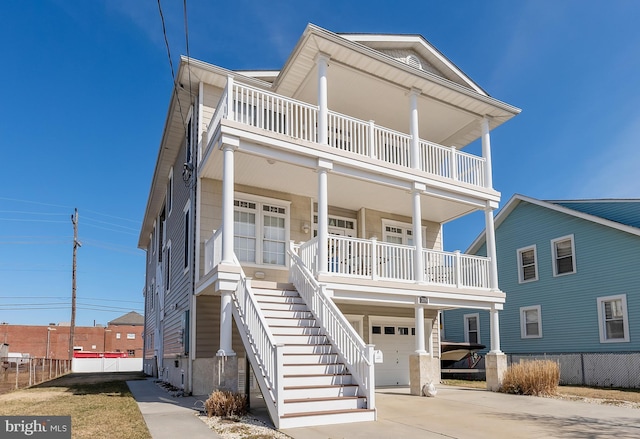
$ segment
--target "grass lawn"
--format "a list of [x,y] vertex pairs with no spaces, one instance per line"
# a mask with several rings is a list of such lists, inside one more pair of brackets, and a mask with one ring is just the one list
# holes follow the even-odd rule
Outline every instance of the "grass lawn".
[[136,403],[125,381],[135,379],[145,379],[142,373],[120,373],[82,374],[70,374],[30,388],[0,395],[0,416],[71,416],[73,439],[98,438],[121,439],[147,439],[152,438]]

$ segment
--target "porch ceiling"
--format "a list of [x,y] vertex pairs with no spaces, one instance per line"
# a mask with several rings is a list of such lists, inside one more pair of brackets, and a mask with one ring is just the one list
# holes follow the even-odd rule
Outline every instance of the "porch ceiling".
[[490,127],[492,129],[519,113],[520,110],[469,88],[395,60],[375,50],[315,27],[309,27],[273,86],[276,92],[317,105],[317,68],[314,60],[318,53],[327,53],[330,57],[327,75],[329,109],[364,120],[374,120],[376,124],[402,132],[409,133],[409,100],[408,91],[415,87],[422,91],[418,102],[420,137],[447,146],[464,147],[480,137],[479,120],[486,115],[491,116]]
[[[235,185],[244,185],[278,192],[295,194],[317,200],[317,187],[318,177],[314,168],[270,159],[237,151],[234,155],[235,167]],[[362,207],[412,217],[412,201],[410,192],[406,189],[371,182],[330,172],[328,178],[328,189],[329,205],[356,211]],[[444,223],[474,211],[476,207],[429,195],[422,195],[422,219],[440,223]],[[217,149],[206,162],[200,174],[203,177],[222,181],[222,153]]]

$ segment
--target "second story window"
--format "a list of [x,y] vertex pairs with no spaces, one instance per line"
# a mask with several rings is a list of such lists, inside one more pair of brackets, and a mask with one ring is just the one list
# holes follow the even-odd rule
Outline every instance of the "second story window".
[[554,276],[559,276],[561,275],[575,273],[576,269],[575,256],[574,239],[573,235],[569,235],[551,241],[552,247],[553,264]]
[[536,247],[535,245],[529,247],[518,249],[517,253],[518,255],[519,283],[534,281],[538,279],[538,278]]

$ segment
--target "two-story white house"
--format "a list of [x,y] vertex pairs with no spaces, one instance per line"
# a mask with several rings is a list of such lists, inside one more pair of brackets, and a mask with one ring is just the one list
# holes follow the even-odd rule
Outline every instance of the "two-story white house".
[[[281,71],[236,71],[182,57],[171,97],[139,241],[147,253],[145,297],[145,371],[195,394],[206,394],[217,388],[237,390],[239,373],[248,359],[275,425],[280,428],[375,419],[375,386],[410,386],[413,394],[420,395],[424,384],[440,380],[439,312],[444,309],[471,308],[491,311],[491,351],[487,358],[488,388],[496,389],[507,362],[499,345],[498,322],[505,296],[498,288],[493,217],[501,196],[492,186],[490,131],[519,113],[519,109],[491,97],[424,38],[418,35],[339,34],[308,24]],[[442,224],[479,210],[485,212],[488,258],[443,251]],[[482,156],[465,153],[464,148],[476,140],[482,144]]]

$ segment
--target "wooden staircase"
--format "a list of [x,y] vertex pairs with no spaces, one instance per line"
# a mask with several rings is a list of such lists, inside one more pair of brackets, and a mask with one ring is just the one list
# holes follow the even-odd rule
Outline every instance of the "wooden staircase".
[[254,281],[252,285],[253,294],[277,343],[283,345],[283,387],[284,391],[282,416],[279,421],[279,428],[288,428],[375,420],[375,410],[368,408],[367,397],[361,396],[358,386],[328,339],[322,332],[320,327],[305,303],[292,285]]

